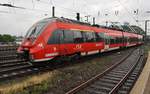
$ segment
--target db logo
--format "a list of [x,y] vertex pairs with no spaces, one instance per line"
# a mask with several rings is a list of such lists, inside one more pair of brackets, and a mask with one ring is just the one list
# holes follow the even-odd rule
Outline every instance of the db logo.
[[81,45],[76,45],[76,48],[79,49],[81,48]]

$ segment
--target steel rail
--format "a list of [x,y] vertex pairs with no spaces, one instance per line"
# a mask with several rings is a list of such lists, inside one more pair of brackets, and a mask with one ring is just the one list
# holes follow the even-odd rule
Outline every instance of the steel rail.
[[143,54],[139,55],[137,60],[134,62],[136,62],[132,67],[127,73],[120,81],[109,93],[110,94],[115,94],[116,92],[120,87],[126,80],[135,68],[136,66],[139,62]]
[[131,54],[135,51],[134,50],[132,51],[126,56],[118,62],[113,65],[107,69],[103,72],[93,77],[87,81],[76,87],[66,93],[67,94],[74,94],[87,86],[98,79],[102,77],[113,69],[117,66],[119,65],[124,61],[131,55],[133,55]]

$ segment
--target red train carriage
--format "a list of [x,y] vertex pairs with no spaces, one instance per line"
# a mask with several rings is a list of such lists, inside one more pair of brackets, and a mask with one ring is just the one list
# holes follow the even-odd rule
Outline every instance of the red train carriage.
[[129,33],[117,30],[115,30],[104,28],[96,27],[83,23],[63,18],[48,18],[41,21],[40,21],[31,27],[27,33],[24,40],[18,49],[18,53],[22,56],[27,60],[34,62],[47,61],[55,58],[58,57],[62,59],[71,57],[78,57],[82,55],[88,55],[102,52],[111,50],[118,49],[121,47],[131,46],[139,44],[143,43],[142,42],[142,36],[137,34]]

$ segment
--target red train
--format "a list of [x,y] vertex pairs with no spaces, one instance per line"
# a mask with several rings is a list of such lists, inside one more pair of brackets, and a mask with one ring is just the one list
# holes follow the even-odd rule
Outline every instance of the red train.
[[142,44],[143,42],[143,36],[138,34],[125,32],[121,30],[118,30],[107,28],[92,26],[88,24],[64,18],[47,18],[38,22],[31,27],[28,31],[22,43],[18,49],[18,53],[26,59],[32,62],[38,62],[51,60],[57,58],[63,59],[68,58],[76,57],[93,54],[111,50],[118,49],[124,47],[132,46]]

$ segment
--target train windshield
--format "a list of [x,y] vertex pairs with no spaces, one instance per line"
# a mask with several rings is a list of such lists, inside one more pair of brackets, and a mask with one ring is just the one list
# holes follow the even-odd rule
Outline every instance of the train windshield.
[[32,26],[28,31],[25,37],[26,38],[35,38],[42,32],[44,27],[45,27],[48,22],[49,21],[42,21],[44,22],[40,22]]

